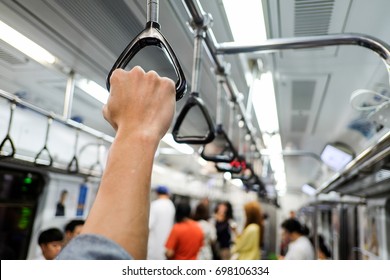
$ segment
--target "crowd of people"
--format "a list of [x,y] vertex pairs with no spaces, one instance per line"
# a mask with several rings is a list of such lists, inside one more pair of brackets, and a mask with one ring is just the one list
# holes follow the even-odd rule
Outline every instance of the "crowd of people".
[[210,204],[207,198],[201,201],[192,209],[188,200],[182,200],[177,202],[175,207],[169,196],[169,192],[167,186],[158,186],[156,189],[157,199],[152,201],[151,205],[149,222],[148,259],[198,260],[223,260],[235,258],[240,259],[251,259],[255,260],[261,258],[261,250],[260,246],[262,237],[262,220],[263,214],[259,203],[254,201],[245,204],[244,208],[246,222],[241,233],[238,232],[238,227],[233,216],[233,209],[231,203],[224,201],[216,204],[213,215],[210,215]]

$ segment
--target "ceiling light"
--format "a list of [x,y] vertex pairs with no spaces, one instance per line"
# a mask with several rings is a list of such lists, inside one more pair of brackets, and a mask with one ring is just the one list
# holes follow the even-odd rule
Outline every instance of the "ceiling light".
[[1,21],[0,22],[0,39],[4,41],[13,47],[40,63],[47,64],[55,64],[56,59],[53,55],[43,48],[23,35]]
[[261,0],[223,0],[223,3],[233,37],[235,42],[244,43],[257,42],[262,41],[267,39],[266,32],[263,9]]
[[192,155],[194,153],[194,149],[190,146],[186,144],[180,144],[176,142],[173,138],[172,134],[168,133],[162,138],[162,141],[178,151],[184,154]]
[[279,127],[277,110],[275,98],[275,93],[273,80],[273,76],[271,72],[266,72],[261,75],[260,79],[254,80],[254,86],[252,98],[252,102],[260,129],[264,133],[275,133],[279,132]]
[[85,79],[81,79],[76,82],[76,86],[80,88],[82,90],[87,93],[91,96],[104,104],[106,104],[108,99],[109,94],[107,90],[99,85],[95,82],[90,80]]

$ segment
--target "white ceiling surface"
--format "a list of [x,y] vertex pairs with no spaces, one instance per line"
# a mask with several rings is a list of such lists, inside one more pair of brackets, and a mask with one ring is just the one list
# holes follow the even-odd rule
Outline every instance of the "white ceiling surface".
[[[358,132],[348,129],[348,124],[360,115],[349,104],[350,95],[357,88],[377,89],[379,83],[388,88],[387,77],[383,63],[377,55],[366,49],[356,46],[324,47],[316,50],[285,51],[273,54],[249,54],[245,57],[263,58],[265,69],[273,71],[283,149],[309,152],[319,155],[326,143],[340,141],[350,145],[358,153],[374,143],[384,130],[368,140]],[[116,58],[134,36],[144,28],[146,14],[146,0],[83,0],[0,0],[0,19],[24,34],[59,58],[64,72],[73,69],[77,75],[93,80],[104,87],[106,76]],[[353,32],[368,34],[390,43],[389,16],[390,0],[331,0],[325,1],[269,0],[263,2],[266,6],[268,33],[271,38]],[[67,75],[53,69],[47,69],[0,41],[0,89],[13,93],[22,92],[29,102],[62,115]],[[188,16],[181,1],[160,1],[160,21],[163,33],[174,49],[181,63],[189,84],[191,80],[193,38],[186,24]],[[305,156],[285,156],[288,190],[295,191],[307,182],[322,183],[330,174],[316,158]],[[112,135],[113,131],[100,115],[102,105],[76,88],[72,116],[82,116],[85,124]],[[219,43],[232,40],[220,0],[202,0],[204,11],[211,13],[214,19],[213,31]],[[216,83],[209,59],[205,56],[201,79],[201,95],[215,120]],[[243,73],[246,66],[238,55],[224,58],[232,65],[232,76],[240,92],[247,96],[248,90]],[[169,155],[159,155],[159,160],[187,172],[195,172],[200,167],[195,161],[188,160],[188,156]],[[312,20],[299,28],[295,24],[302,13],[313,13]],[[189,132],[202,121],[197,117],[193,117],[182,132]],[[306,5],[317,5],[314,9],[304,8],[296,12],[295,1]],[[185,102],[184,97],[177,105],[177,113]],[[154,67],[153,61],[146,61],[146,67]],[[306,32],[313,27],[318,34]]]

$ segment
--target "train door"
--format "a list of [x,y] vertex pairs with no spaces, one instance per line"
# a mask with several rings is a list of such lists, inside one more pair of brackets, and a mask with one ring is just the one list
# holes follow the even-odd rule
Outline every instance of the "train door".
[[360,219],[362,220],[362,227],[361,231],[363,235],[361,243],[361,250],[364,259],[387,259],[390,257],[389,252],[389,243],[387,234],[388,234],[390,227],[389,216],[390,218],[390,212],[389,199],[372,199],[367,201],[367,207],[361,211]]
[[38,206],[43,188],[45,184],[45,176],[37,172],[24,169],[7,167],[0,165],[0,259],[4,260],[7,259],[26,259]]
[[350,260],[359,259],[358,251],[359,243],[359,230],[357,214],[357,205],[351,204],[342,203],[332,208],[332,229],[333,243],[332,250],[333,248],[334,259],[341,260]]

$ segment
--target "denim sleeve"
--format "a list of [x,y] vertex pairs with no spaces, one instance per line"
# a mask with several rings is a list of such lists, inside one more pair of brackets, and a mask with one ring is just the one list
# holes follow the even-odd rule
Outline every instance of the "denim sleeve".
[[99,235],[89,234],[82,234],[72,239],[66,246],[65,246],[56,259],[59,260],[128,260],[132,258],[123,248],[113,241],[104,237]]

